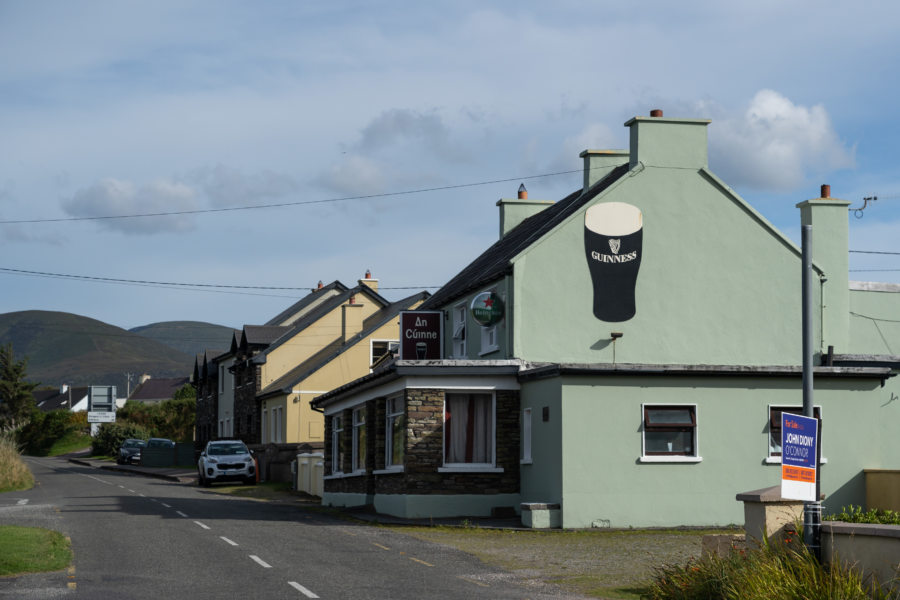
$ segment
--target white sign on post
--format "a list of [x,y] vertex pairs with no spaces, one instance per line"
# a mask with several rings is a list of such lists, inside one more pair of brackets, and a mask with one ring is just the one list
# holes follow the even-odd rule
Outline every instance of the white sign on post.
[[110,423],[116,421],[116,413],[113,411],[89,411],[87,414],[87,423]]
[[818,459],[817,453],[818,419],[782,412],[782,475],[781,494],[782,498],[813,502],[817,501],[816,490]]

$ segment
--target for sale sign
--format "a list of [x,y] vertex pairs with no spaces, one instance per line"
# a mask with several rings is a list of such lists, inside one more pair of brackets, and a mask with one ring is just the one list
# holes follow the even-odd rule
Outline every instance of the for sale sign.
[[782,415],[782,479],[781,494],[782,498],[816,502],[816,487],[818,462],[817,451],[818,419],[791,414],[785,411]]

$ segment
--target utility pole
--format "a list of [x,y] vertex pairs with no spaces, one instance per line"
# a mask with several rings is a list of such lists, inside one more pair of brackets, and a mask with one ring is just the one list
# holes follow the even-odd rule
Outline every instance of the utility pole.
[[[813,391],[813,330],[812,265],[812,225],[801,225],[802,266],[802,381],[803,415],[810,418],[814,418]],[[820,532],[822,511],[820,489],[821,470],[816,467],[816,480],[815,501],[804,503],[804,525],[803,534],[804,544],[821,561]],[[817,444],[815,460],[817,464],[821,432],[817,431]]]

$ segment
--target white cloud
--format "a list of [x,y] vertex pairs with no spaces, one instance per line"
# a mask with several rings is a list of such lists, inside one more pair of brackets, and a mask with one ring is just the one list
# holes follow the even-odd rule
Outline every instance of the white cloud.
[[196,190],[183,183],[161,180],[148,184],[138,185],[130,182],[110,178],[98,181],[89,188],[80,190],[70,199],[61,204],[68,214],[78,217],[108,217],[118,215],[161,214],[157,217],[123,218],[104,218],[97,221],[102,227],[125,233],[148,234],[188,231],[194,227],[189,215],[168,214],[184,211],[196,210],[198,206]]
[[[765,89],[756,93],[743,115],[739,117],[716,120],[710,131],[710,158],[714,168],[725,180],[734,185],[758,189],[784,191],[798,188],[813,176],[819,176],[841,169],[853,168],[855,164],[855,148],[847,146],[838,136],[824,107],[820,105],[809,107],[798,105],[776,91]],[[703,105],[704,110],[710,109],[710,105]]]
[[244,174],[238,169],[221,164],[214,167],[207,167],[195,170],[187,179],[200,185],[213,206],[222,207],[246,206],[284,197],[296,192],[298,188],[297,182],[289,176],[269,170],[266,170],[252,174]]
[[386,182],[385,167],[373,160],[364,156],[353,154],[347,156],[341,161],[331,165],[328,169],[313,180],[312,182],[344,195],[354,196],[386,192]]

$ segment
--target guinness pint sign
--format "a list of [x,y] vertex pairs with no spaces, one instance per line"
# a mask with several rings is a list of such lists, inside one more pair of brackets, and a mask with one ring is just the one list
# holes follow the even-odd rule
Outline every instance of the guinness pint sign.
[[593,289],[593,312],[596,318],[608,322],[620,322],[630,320],[636,313],[635,298],[636,283],[642,255],[642,213],[636,206],[620,202],[607,202],[591,206],[585,213],[584,245]]
[[474,320],[480,325],[486,327],[492,326],[500,322],[504,316],[504,305],[502,299],[495,292],[484,292],[476,295],[471,304],[471,313]]

